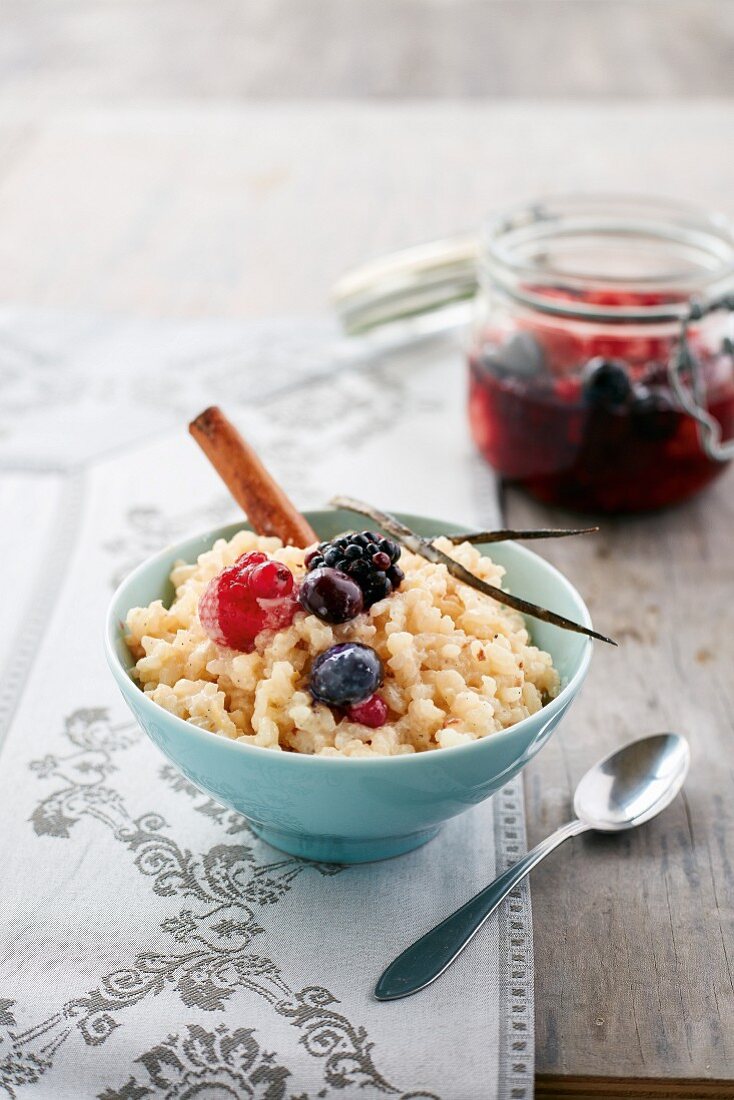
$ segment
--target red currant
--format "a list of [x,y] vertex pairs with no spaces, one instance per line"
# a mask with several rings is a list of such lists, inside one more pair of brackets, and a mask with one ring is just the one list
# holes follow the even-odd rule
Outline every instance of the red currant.
[[290,594],[294,586],[294,578],[289,569],[282,563],[267,560],[254,567],[250,579],[250,586],[255,595],[264,599],[274,599]]
[[346,712],[347,718],[351,721],[365,725],[371,728],[378,728],[385,724],[388,716],[388,706],[378,694],[374,694],[365,700],[349,707]]

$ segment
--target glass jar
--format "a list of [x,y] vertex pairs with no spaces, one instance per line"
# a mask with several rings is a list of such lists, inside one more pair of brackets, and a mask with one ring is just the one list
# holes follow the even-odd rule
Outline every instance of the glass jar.
[[679,204],[627,198],[571,196],[540,202],[490,221],[479,250],[479,288],[469,351],[470,386],[469,411],[472,434],[482,454],[498,472],[542,500],[580,511],[626,512],[654,509],[691,496],[721,472],[733,449],[723,444],[734,436],[734,343],[731,336],[734,305],[734,230],[725,218]]

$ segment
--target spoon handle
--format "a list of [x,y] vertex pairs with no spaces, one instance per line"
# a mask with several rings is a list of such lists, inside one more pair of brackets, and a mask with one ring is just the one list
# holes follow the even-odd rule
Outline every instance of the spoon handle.
[[539,862],[565,840],[585,831],[590,827],[577,819],[561,827],[501,874],[489,885],[409,947],[389,965],[380,978],[375,990],[375,996],[380,1000],[391,1000],[408,996],[424,988],[435,980],[449,967],[507,895]]

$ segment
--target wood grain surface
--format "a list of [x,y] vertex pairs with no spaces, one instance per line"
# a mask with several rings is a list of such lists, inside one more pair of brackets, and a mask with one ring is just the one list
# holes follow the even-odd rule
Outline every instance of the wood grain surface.
[[[588,601],[596,625],[620,641],[617,651],[596,645],[588,682],[557,736],[526,770],[529,840],[532,845],[570,816],[573,787],[592,762],[625,740],[647,732],[676,729],[691,739],[692,767],[683,795],[658,819],[638,831],[612,838],[590,836],[572,842],[533,873],[532,889],[536,959],[537,1069],[544,1074],[575,1075],[582,1060],[589,1075],[733,1078],[734,1074],[734,801],[734,677],[734,560],[731,549],[734,526],[734,472],[728,471],[713,488],[686,505],[658,515],[635,519],[602,520],[599,535],[545,544],[543,553],[574,581]],[[514,492],[507,493],[507,515],[512,524],[553,521],[562,524],[573,517],[545,509]]]
[[542,1075],[536,1077],[535,1100],[730,1100],[734,1095],[734,1086],[731,1081],[724,1080],[683,1078],[656,1080],[651,1078],[607,1077],[567,1077]]
[[490,210],[561,190],[599,189],[665,194],[734,212],[730,150],[734,116],[730,102],[599,105],[524,103],[331,103],[319,106],[157,105],[42,108],[0,101],[0,300],[71,308],[175,316],[256,316],[324,310],[332,284],[347,269],[386,251],[478,227]]
[[148,97],[185,99],[380,97],[582,96],[587,97],[713,95],[734,93],[734,4],[723,0],[271,0],[4,0],[0,46],[0,93],[49,104],[72,95],[126,101]]
[[[729,101],[648,104],[420,103],[240,106],[236,104],[37,105],[0,98],[0,302],[168,316],[256,316],[324,310],[332,281],[349,266],[390,249],[477,225],[489,209],[551,190],[601,188],[675,195],[734,212],[731,157],[732,109]],[[676,728],[691,736],[694,763],[686,793],[660,819],[636,834],[611,840],[574,839],[533,874],[539,1095],[630,1095],[728,1095],[700,1090],[717,1080],[734,1081],[734,1005],[732,992],[734,815],[732,777],[732,694],[734,475],[730,473],[698,501],[658,517],[605,523],[603,533],[590,539],[544,544],[544,553],[564,569],[589,600],[599,628],[621,638],[619,652],[598,646],[589,680],[573,712],[527,775],[529,839],[536,841],[567,816],[573,783],[602,752],[644,730]],[[570,517],[546,512],[514,492],[507,495],[508,519],[514,526],[566,522]],[[683,1078],[695,1092],[615,1092],[593,1079],[618,1081]]]

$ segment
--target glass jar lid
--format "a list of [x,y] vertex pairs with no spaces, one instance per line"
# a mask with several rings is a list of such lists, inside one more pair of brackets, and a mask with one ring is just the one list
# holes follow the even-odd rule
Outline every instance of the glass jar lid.
[[571,195],[541,200],[489,219],[483,231],[479,261],[481,285],[502,291],[536,310],[588,320],[615,322],[677,320],[687,313],[693,300],[704,305],[725,293],[734,281],[734,227],[725,216],[679,202],[630,196],[598,195]]
[[438,322],[435,328],[451,327],[455,317],[467,317],[466,310],[456,312],[456,305],[472,300],[477,290],[478,241],[476,235],[444,239],[397,252],[367,263],[342,277],[332,289],[332,302],[345,332],[350,335],[361,335],[383,326],[397,324],[415,326],[419,334],[426,328],[416,322],[436,314],[446,315],[445,323]]
[[[479,284],[501,288],[534,308],[592,320],[643,321],[668,321],[682,318],[691,299],[708,301],[723,293],[734,283],[734,227],[724,215],[707,212],[686,203],[630,196],[596,195],[570,195],[543,199],[492,217],[479,235],[443,239],[382,257],[348,273],[333,286],[332,302],[346,334],[358,335],[396,324],[422,335],[427,330],[453,327],[469,316],[465,306],[474,296]],[[594,289],[601,293],[623,289],[635,292],[635,306],[579,300]],[[559,286],[566,292],[566,301],[558,297]],[[646,291],[656,299],[643,304]]]

